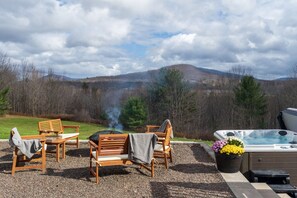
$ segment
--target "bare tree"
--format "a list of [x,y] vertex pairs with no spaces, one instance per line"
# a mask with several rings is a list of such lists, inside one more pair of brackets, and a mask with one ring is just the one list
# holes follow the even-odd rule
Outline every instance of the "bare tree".
[[12,64],[10,60],[7,56],[6,54],[0,52],[0,89],[5,88],[12,86],[12,84],[16,81],[17,75],[16,65]]
[[297,78],[297,65],[296,65],[294,66],[293,66],[291,70],[292,70],[292,76],[291,77],[295,79]]
[[239,66],[235,66],[231,68],[230,73],[234,74],[234,76],[238,78],[238,77],[241,78],[244,76],[251,76],[252,74],[252,69],[250,67],[246,66],[238,65]]

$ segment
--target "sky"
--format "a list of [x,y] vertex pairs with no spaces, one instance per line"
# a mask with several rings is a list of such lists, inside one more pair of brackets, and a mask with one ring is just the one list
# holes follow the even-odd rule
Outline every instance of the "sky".
[[49,0],[1,0],[0,5],[0,52],[6,54],[12,62],[17,63],[24,61],[31,63],[38,69],[45,71],[51,69],[54,73],[74,78],[82,78],[98,76],[115,75],[151,70],[174,64],[190,64],[199,67],[229,72],[233,67],[241,67],[250,68],[255,77],[263,79],[273,79],[292,75],[292,70],[297,64],[296,50],[297,46],[297,1],[293,0],[163,0]]

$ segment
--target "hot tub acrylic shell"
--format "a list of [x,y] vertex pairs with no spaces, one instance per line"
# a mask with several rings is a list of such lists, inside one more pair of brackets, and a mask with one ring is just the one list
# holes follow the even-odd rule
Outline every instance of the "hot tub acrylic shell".
[[[243,140],[244,141],[245,149],[246,152],[297,152],[297,144],[291,144],[294,143],[292,142],[297,143],[297,132],[292,131],[288,130],[278,129],[261,129],[257,130],[219,130],[214,133],[214,135],[216,138],[221,140],[226,138],[229,136],[233,136]],[[254,143],[256,144],[250,144],[246,143],[244,139],[247,137],[262,138],[263,138],[264,135],[269,136],[270,133],[272,137],[279,138],[287,138],[287,142],[281,143],[277,141],[271,141],[271,139],[267,140],[267,142],[260,144]],[[275,144],[269,142],[271,142],[278,142]],[[281,133],[282,135],[279,134]]]

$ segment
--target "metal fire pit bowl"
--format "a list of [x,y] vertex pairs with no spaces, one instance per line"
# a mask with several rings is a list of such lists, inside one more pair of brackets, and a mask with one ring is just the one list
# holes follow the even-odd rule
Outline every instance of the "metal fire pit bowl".
[[102,134],[123,134],[122,132],[114,130],[103,130],[99,131],[91,135],[88,139],[92,141],[97,144],[98,144],[99,135]]

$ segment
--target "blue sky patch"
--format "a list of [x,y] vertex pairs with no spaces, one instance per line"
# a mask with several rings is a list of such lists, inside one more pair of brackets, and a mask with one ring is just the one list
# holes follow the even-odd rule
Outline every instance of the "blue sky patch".
[[128,54],[132,55],[132,56],[140,58],[145,57],[146,53],[146,52],[148,48],[147,46],[141,45],[134,43],[129,43],[121,45],[121,48],[125,50]]

